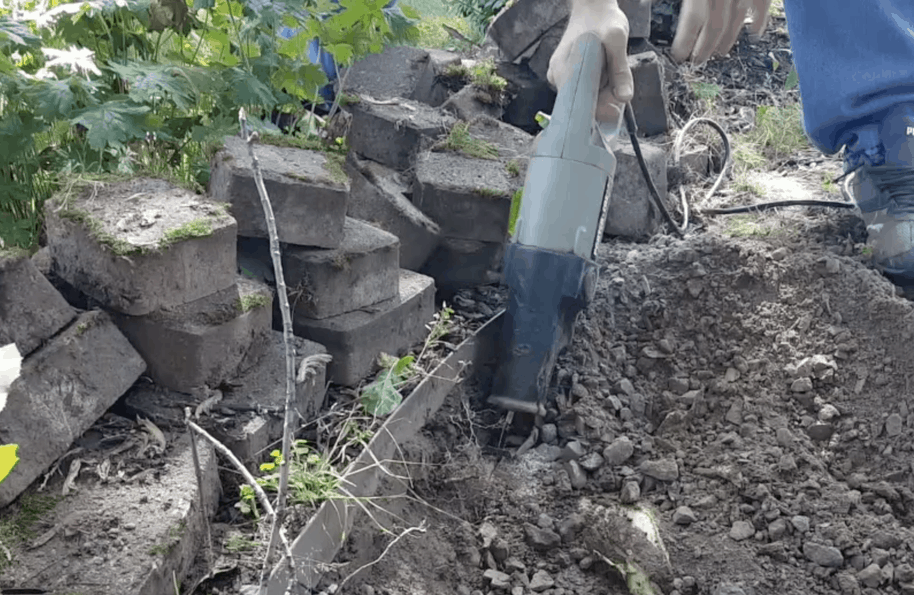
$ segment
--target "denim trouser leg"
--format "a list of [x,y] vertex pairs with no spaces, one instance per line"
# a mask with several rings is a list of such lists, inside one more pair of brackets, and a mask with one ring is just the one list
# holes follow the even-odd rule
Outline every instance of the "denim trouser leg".
[[785,9],[804,111],[804,126],[814,145],[825,153],[832,154],[851,141],[853,132],[876,133],[881,116],[895,104],[914,101],[914,3],[910,0],[785,0]]

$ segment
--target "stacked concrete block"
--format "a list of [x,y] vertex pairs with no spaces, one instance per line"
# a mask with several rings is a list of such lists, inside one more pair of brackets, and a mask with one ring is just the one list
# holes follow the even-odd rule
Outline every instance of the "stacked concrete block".
[[[350,206],[351,185],[342,157],[294,148],[257,145],[255,149],[264,178],[272,181],[273,190],[268,189],[278,225],[285,223],[285,233],[280,229],[282,269],[292,311],[294,335],[323,345],[334,359],[327,370],[328,380],[342,384],[356,384],[374,371],[379,353],[400,354],[412,346],[417,332],[423,332],[433,313],[433,303],[427,292],[404,293],[400,283],[405,273],[400,264],[400,239],[395,235],[347,214]],[[214,159],[211,193],[220,200],[232,205],[233,212],[243,205],[259,205],[260,200],[251,182],[254,176],[250,158],[241,154],[249,149],[233,139]],[[276,282],[268,241],[250,221],[239,235],[238,247],[242,273],[259,280]],[[388,317],[411,332],[385,334],[375,343],[358,340],[377,319]],[[393,124],[383,132],[363,129],[364,149],[374,155],[387,155],[384,133],[396,134]],[[400,320],[401,313],[413,310],[428,311],[426,318]],[[273,306],[273,327],[279,331],[283,326],[277,299]],[[362,195],[356,209],[361,215],[370,213]],[[417,150],[404,141],[400,146],[406,153]],[[336,333],[327,335],[326,327],[337,329]],[[434,280],[426,278],[432,293]],[[331,159],[333,170],[326,168]],[[273,194],[285,199],[276,201]]]
[[[620,141],[618,150],[614,154],[617,160],[617,167],[611,190],[610,201],[606,223],[604,230],[604,235],[634,239],[644,239],[654,234],[662,223],[662,216],[655,205],[631,143],[626,141]],[[661,148],[641,141],[640,148],[649,172],[661,199],[666,201],[668,183],[667,182],[666,152]]]
[[270,325],[271,294],[266,286],[238,278],[235,249],[237,226],[226,205],[159,180],[140,178],[124,182],[113,182],[100,188],[89,188],[59,204],[48,214],[48,240],[55,273],[110,312],[115,322],[148,366],[148,375],[161,386],[190,394],[204,386],[215,386],[237,375],[244,365],[253,365],[262,355]]

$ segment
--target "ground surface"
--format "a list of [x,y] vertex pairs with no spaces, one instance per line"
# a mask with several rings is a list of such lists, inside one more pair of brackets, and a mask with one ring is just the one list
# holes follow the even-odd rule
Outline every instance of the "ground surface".
[[[607,242],[598,256],[603,267],[598,298],[579,325],[573,349],[561,360],[555,380],[562,395],[543,432],[547,441],[517,459],[501,449],[523,438],[504,436],[497,416],[479,402],[485,387],[467,386],[455,394],[415,448],[425,464],[414,475],[411,497],[391,505],[398,515],[385,525],[395,533],[421,526],[395,542],[369,522],[353,535],[338,561],[346,567],[328,580],[336,580],[383,553],[382,560],[345,585],[347,591],[367,594],[534,592],[560,595],[628,592],[598,558],[592,532],[582,529],[580,511],[586,504],[639,503],[656,509],[671,568],[655,577],[663,593],[698,594],[914,593],[911,439],[914,423],[909,403],[914,307],[870,265],[863,227],[850,212],[803,208],[757,215],[698,220],[685,240],[664,236],[647,243]],[[751,133],[768,125],[757,119],[760,104],[797,109],[797,92],[784,88],[791,67],[785,20],[776,15],[763,40],[751,45],[743,38],[730,57],[700,68],[679,67],[671,75],[671,108],[679,125],[700,114],[713,117],[732,133],[745,132],[732,181],[711,198],[704,198],[711,179],[687,187],[694,208],[792,198],[841,199],[831,179],[841,173],[839,158],[823,156],[783,137],[751,147]],[[551,445],[564,446],[571,438],[581,442],[583,477],[544,459]],[[629,459],[616,446],[625,438],[633,445]],[[751,164],[755,148],[765,154],[764,163]]]

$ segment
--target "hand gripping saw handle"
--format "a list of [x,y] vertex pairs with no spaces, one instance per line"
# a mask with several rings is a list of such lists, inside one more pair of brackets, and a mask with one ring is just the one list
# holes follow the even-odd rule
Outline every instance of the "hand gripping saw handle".
[[504,269],[508,298],[497,352],[499,358],[489,403],[508,410],[542,415],[555,363],[560,352],[569,345],[577,315],[593,300],[599,267],[594,260],[597,246],[603,234],[616,161],[608,147],[622,123],[622,112],[615,123],[596,125],[595,114],[605,57],[602,41],[594,33],[585,33],[576,40],[573,49],[573,74],[559,90],[550,122],[539,138],[529,165],[514,234],[506,247]]

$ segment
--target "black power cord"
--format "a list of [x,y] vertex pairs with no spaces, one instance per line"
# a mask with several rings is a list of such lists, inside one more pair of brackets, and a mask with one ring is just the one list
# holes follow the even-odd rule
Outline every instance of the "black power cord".
[[[690,206],[683,189],[680,186],[681,206],[683,221],[682,226],[677,223],[662,200],[647,168],[637,137],[637,124],[630,104],[626,103],[623,116],[639,166],[646,181],[654,204],[668,224],[679,237],[684,237],[689,223]],[[793,200],[775,201],[734,207],[711,209],[700,209],[699,213],[705,215],[726,215],[761,212],[780,208],[802,206],[847,209],[857,208],[844,183],[841,188],[846,201],[802,200]],[[722,138],[724,154],[724,164],[714,184],[705,197],[710,198],[717,190],[723,181],[731,161],[731,145],[728,135],[718,123],[706,118],[697,118],[688,122],[680,131],[674,145],[674,163],[679,164],[681,144],[686,132],[695,125],[703,123],[714,129]],[[836,184],[849,175],[855,170],[851,170],[833,180]]]

